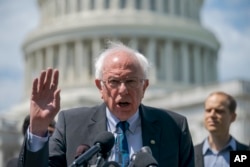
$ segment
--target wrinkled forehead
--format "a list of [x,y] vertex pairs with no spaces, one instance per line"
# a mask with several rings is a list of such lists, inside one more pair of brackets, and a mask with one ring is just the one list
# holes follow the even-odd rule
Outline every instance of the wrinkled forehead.
[[105,59],[104,61],[103,68],[102,70],[107,72],[108,71],[116,68],[118,69],[122,69],[124,70],[129,69],[135,72],[141,72],[142,70],[142,69],[139,62],[137,58],[134,54],[134,53],[127,52],[121,51],[116,51],[118,52],[113,52],[108,55]]

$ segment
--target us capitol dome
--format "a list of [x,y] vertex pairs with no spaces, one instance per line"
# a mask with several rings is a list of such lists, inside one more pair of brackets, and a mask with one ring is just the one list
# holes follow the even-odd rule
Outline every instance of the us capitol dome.
[[37,28],[30,32],[23,43],[23,54],[25,61],[25,92],[23,103],[14,106],[0,118],[0,166],[8,158],[18,154],[23,138],[20,132],[24,117],[29,113],[29,97],[32,85],[32,80],[44,69],[51,67],[58,68],[60,72],[61,104],[61,109],[80,106],[90,106],[100,103],[101,99],[98,90],[94,86],[94,60],[106,46],[107,41],[120,41],[144,54],[151,61],[150,86],[142,103],[172,110],[186,116],[188,120],[194,144],[203,140],[207,135],[203,125],[203,103],[208,94],[216,90],[226,91],[235,97],[239,104],[237,111],[238,117],[232,128],[232,134],[239,140],[248,144],[250,136],[250,116],[249,112],[250,108],[249,102],[250,98],[250,83],[245,81],[232,81],[225,83],[219,83],[217,75],[217,62],[220,45],[214,34],[205,28],[200,21],[200,11],[204,0],[37,0],[41,15],[40,22]]

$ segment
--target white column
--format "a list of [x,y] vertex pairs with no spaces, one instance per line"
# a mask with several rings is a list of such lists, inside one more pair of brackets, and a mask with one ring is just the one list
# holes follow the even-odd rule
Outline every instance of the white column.
[[59,57],[59,70],[61,75],[60,76],[60,83],[63,83],[65,79],[65,68],[67,65],[67,45],[66,43],[62,43],[60,44],[59,45],[59,55],[58,53]]
[[83,44],[81,40],[76,40],[78,41],[75,41],[75,69],[76,82],[80,81],[78,83],[82,85],[84,81],[84,76],[88,75],[87,74],[87,71],[85,71],[84,66],[87,64],[84,64],[84,56],[86,56],[86,53],[84,54]]
[[89,11],[90,5],[90,0],[82,0],[83,8],[82,7],[83,11],[83,12],[88,11]]
[[153,39],[149,39],[148,44],[146,51],[146,54],[148,58],[149,62],[151,66],[149,77],[151,83],[155,83],[156,81],[156,65],[155,58],[156,50],[155,52],[156,48],[156,41]]
[[57,16],[61,16],[62,14],[62,0],[56,0],[56,10]]
[[164,11],[164,7],[163,4],[164,6],[163,0],[157,0],[156,2],[155,0],[156,6],[156,11],[159,13],[163,13],[164,12],[163,9]]
[[110,0],[110,6],[111,10],[117,11],[119,8],[119,0]]
[[49,5],[48,7],[49,3],[48,5],[49,1],[48,0],[46,1],[44,1],[43,6],[44,13],[43,14],[45,23],[46,23],[49,17]]
[[55,17],[55,0],[50,0],[49,6],[50,10],[50,17],[49,15],[50,19]]
[[194,54],[193,52],[194,56],[194,78],[195,84],[199,84],[198,85],[202,83],[202,63],[201,54],[201,50],[200,46],[195,45],[194,48]]
[[45,48],[45,65],[46,69],[48,67],[53,67],[53,59],[54,53],[53,46],[49,46]]
[[168,10],[170,15],[175,15],[175,0],[168,0]]
[[59,12],[60,7],[59,4],[60,6],[59,0],[54,0],[54,13],[55,17],[59,16],[60,14],[60,10]]
[[[100,39],[98,38],[94,38],[92,42],[92,49],[91,47],[92,51],[92,55],[91,60],[92,64],[95,64],[94,63],[94,61],[95,57],[99,56],[100,50],[101,50]],[[92,76],[94,79],[95,75],[95,69],[94,65],[92,67]]]
[[104,9],[104,0],[95,0],[96,6],[96,10],[101,11]]
[[129,10],[134,10],[135,8],[135,6],[136,0],[127,0],[127,7],[125,7]]
[[171,83],[174,82],[174,72],[173,74],[174,70],[173,63],[174,63],[173,60],[174,62],[173,55],[173,42],[169,40],[166,40],[165,42],[164,51],[165,49],[166,64],[165,62],[166,66],[166,78],[167,82]]
[[55,5],[54,4],[55,0],[50,0],[48,4],[49,11],[48,15],[49,13],[49,19],[53,18],[54,17],[54,13],[55,9],[54,10]]
[[80,0],[80,6],[81,12],[84,12],[85,8],[85,4],[86,0]]
[[66,15],[66,0],[59,0],[60,8],[60,9],[61,15],[60,13],[61,16]]
[[131,47],[133,49],[138,51],[138,40],[136,38],[132,38],[129,43],[129,44]]
[[149,0],[145,0],[141,1],[142,3],[142,10],[144,10],[148,11],[150,7]]
[[57,17],[58,15],[58,4],[57,0],[52,0],[54,1],[53,4],[54,4],[53,7],[54,12],[53,13],[54,17]]
[[182,64],[181,62],[182,66],[182,80],[185,84],[189,84],[190,82],[190,69],[189,65],[190,67],[189,58],[189,52],[187,43],[183,42],[181,44],[181,50]]
[[43,54],[41,49],[40,49],[36,51],[35,54],[36,64],[36,68],[38,73],[44,69],[43,64],[43,59],[42,61]]
[[69,6],[69,13],[77,13],[77,0],[68,0]]

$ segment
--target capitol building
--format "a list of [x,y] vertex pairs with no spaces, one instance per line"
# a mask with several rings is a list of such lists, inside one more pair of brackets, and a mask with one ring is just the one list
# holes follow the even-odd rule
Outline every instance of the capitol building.
[[80,106],[91,106],[102,102],[99,93],[94,83],[94,60],[105,47],[108,41],[120,41],[144,54],[151,63],[150,80],[150,85],[143,100],[143,104],[172,110],[187,117],[194,144],[199,143],[206,137],[207,133],[203,125],[203,103],[206,97],[213,91],[226,91],[237,99],[238,104],[236,121],[232,124],[231,133],[236,139],[246,144],[250,143],[250,82],[238,80],[220,83],[217,76],[217,67],[220,45],[215,35],[202,25],[200,19],[200,11],[204,2],[200,0],[37,0],[41,15],[38,27],[28,34],[23,43],[23,54],[25,61],[25,93],[23,102],[13,107],[0,116],[0,166],[4,166],[6,160],[18,154],[23,139],[21,128],[24,117],[29,113],[29,97],[34,77],[38,76],[41,70],[51,67],[58,68],[60,72],[59,86],[61,90],[61,109]]

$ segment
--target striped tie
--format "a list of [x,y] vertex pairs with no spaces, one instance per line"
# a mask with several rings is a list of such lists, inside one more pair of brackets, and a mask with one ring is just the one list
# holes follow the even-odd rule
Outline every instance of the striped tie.
[[122,121],[117,124],[117,128],[119,128],[116,140],[117,152],[116,160],[119,164],[120,162],[121,167],[125,167],[128,166],[129,160],[129,153],[128,144],[126,136],[126,130],[130,129],[129,128],[129,123],[126,121]]

